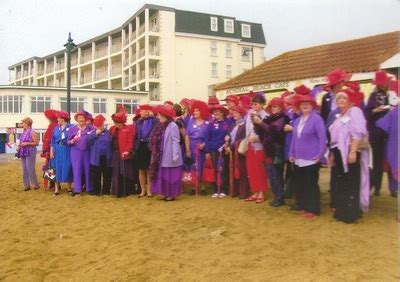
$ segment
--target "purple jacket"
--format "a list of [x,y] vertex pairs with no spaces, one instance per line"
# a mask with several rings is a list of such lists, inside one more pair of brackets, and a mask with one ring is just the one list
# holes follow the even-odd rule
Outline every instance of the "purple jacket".
[[297,159],[311,160],[318,159],[322,159],[327,149],[326,141],[327,143],[326,129],[323,120],[319,114],[315,112],[312,112],[309,117],[305,124],[299,139],[297,132],[297,128],[301,119],[301,116],[294,121],[294,127],[293,132],[292,139],[289,152],[289,157],[293,157]]
[[106,155],[107,162],[107,166],[111,168],[112,148],[112,141],[111,136],[108,130],[104,130],[101,134],[97,135],[95,130],[92,130],[91,133],[88,138],[88,142],[90,146],[90,164],[94,166],[100,166],[100,156],[104,155],[105,157]]
[[182,153],[180,143],[180,132],[178,127],[175,122],[170,122],[166,129],[164,133],[162,145],[163,146],[162,153],[163,151],[162,159],[160,167],[177,167],[183,165]]
[[74,126],[68,131],[67,136],[69,145],[83,151],[89,149],[90,145],[89,143],[88,145],[89,137],[90,135],[93,130],[95,130],[93,126],[86,126],[85,130],[82,132],[80,137],[74,144],[70,144],[69,142],[78,134],[79,130],[79,128],[77,124],[76,126]]

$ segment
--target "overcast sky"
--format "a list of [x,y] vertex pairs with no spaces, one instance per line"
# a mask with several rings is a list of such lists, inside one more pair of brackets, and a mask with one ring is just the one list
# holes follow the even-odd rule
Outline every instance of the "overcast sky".
[[145,3],[162,5],[179,9],[232,16],[240,20],[262,23],[267,43],[265,50],[265,55],[268,60],[286,51],[306,47],[393,31],[400,30],[400,0],[196,0],[153,0],[149,1],[127,0],[0,0],[0,84],[8,84],[8,66],[33,56],[44,56],[62,49],[70,30],[76,44],[118,27],[137,11]]

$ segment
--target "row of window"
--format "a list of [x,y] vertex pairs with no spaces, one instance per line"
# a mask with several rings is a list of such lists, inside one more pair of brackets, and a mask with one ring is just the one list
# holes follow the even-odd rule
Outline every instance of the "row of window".
[[[211,77],[213,78],[217,78],[218,76],[218,64],[214,62],[212,63],[211,64]],[[231,78],[232,76],[232,65],[225,65],[225,74],[226,78]]]
[[[232,19],[224,19],[224,32],[227,33],[234,33],[234,20]],[[242,37],[247,38],[251,38],[251,25],[247,24],[241,24],[241,33]],[[210,27],[211,31],[218,32],[218,18],[216,17],[210,17]]]
[[[217,41],[211,41],[210,44],[210,55],[213,57],[217,57],[218,55]],[[251,49],[248,47],[242,47],[241,53],[242,59],[243,60],[249,60],[250,58]],[[232,58],[232,43],[228,42],[226,42],[225,45],[225,57],[228,58]]]
[[[13,96],[0,96],[0,114],[18,114],[23,113],[24,100],[24,96]],[[51,108],[51,97],[41,96],[35,97],[30,97],[30,113],[42,113],[46,110]],[[106,98],[93,98],[93,114],[107,114],[107,107],[109,104]],[[75,97],[71,99],[71,112],[75,113],[84,109],[87,109],[88,102],[86,97]],[[119,105],[124,105],[128,113],[132,114],[138,104],[138,101],[134,99],[115,99],[115,109],[116,111]],[[66,111],[67,109],[67,101],[66,97],[60,97],[60,109]]]

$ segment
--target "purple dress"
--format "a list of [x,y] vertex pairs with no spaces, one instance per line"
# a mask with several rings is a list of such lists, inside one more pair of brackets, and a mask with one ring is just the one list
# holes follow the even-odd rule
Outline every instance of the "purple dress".
[[[73,126],[68,132],[68,142],[71,148],[71,160],[73,175],[73,184],[75,193],[82,193],[82,188],[84,182],[87,192],[92,192],[90,177],[90,148],[89,141],[90,135],[94,129],[92,126],[86,126],[83,131],[77,126]],[[73,144],[71,144],[71,140],[76,138],[76,142]]]

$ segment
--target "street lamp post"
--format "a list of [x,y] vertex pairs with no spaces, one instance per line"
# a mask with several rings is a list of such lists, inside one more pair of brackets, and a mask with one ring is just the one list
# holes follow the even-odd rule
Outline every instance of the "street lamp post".
[[77,46],[74,43],[72,37],[71,39],[71,34],[69,31],[69,35],[67,43],[63,46],[66,47],[67,55],[67,111],[69,115],[71,111],[71,54],[72,50]]

